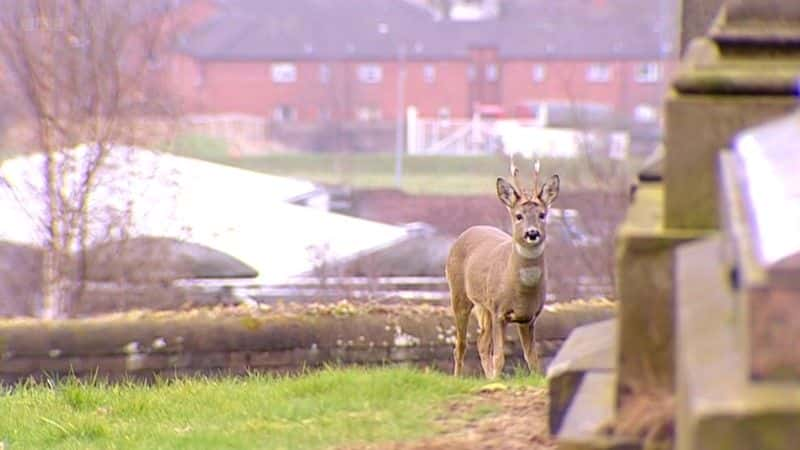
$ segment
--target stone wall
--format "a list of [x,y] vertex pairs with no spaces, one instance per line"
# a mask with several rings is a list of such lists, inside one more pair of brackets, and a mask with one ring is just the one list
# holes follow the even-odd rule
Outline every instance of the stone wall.
[[[332,363],[361,364],[409,363],[451,370],[454,327],[449,310],[443,307],[426,306],[374,306],[367,308],[343,303],[309,308],[301,312],[279,312],[238,308],[220,308],[179,312],[139,312],[80,319],[47,322],[30,319],[12,320],[0,324],[0,380],[9,383],[31,376],[56,375],[97,375],[114,379],[123,376],[145,377],[221,372],[242,373],[252,370],[291,372]],[[537,322],[538,349],[542,358],[549,360],[572,329],[580,325],[611,317],[615,311],[613,303],[606,301],[570,303],[548,308]],[[523,363],[514,328],[509,326],[508,369]],[[473,325],[468,353],[471,372],[477,374],[477,354],[474,344],[476,331]]]

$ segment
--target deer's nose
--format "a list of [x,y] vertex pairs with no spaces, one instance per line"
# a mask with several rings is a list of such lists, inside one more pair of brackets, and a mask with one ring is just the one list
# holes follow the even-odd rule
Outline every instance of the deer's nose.
[[525,239],[529,240],[534,242],[541,238],[541,234],[538,230],[534,229],[529,229],[525,231],[524,235]]

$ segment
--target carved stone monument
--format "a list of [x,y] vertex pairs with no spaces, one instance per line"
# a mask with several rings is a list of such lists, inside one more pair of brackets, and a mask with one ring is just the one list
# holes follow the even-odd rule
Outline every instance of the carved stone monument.
[[[617,270],[619,310],[615,325],[602,325],[576,330],[551,365],[551,425],[563,449],[675,448],[680,449],[795,449],[800,443],[800,160],[800,115],[785,116],[798,105],[798,77],[800,73],[800,2],[788,0],[727,0],[706,35],[691,42],[665,101],[664,169],[661,178],[648,172],[647,183],[642,183],[618,233]],[[706,7],[708,2],[685,0],[684,12]],[[607,330],[617,330],[614,343],[600,338]]]

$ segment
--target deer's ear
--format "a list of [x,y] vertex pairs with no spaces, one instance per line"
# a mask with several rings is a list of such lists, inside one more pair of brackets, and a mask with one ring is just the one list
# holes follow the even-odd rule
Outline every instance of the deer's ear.
[[549,207],[551,205],[558,195],[560,187],[560,181],[558,175],[554,175],[543,185],[539,194],[539,199]]
[[509,208],[513,208],[520,198],[519,194],[511,183],[501,177],[498,177],[497,182],[497,195],[501,202]]

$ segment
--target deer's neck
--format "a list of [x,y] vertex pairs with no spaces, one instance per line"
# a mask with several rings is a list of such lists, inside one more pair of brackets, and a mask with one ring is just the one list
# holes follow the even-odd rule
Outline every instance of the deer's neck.
[[545,248],[545,242],[542,242],[541,244],[531,248],[525,247],[516,242],[513,243],[514,249],[514,256],[515,256],[524,260],[534,260],[539,259],[543,256]]
[[524,247],[515,242],[513,252],[511,256],[511,267],[519,282],[523,287],[532,288],[538,286],[544,276],[544,256],[545,244],[544,242],[537,246],[530,248]]

